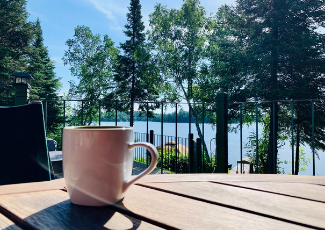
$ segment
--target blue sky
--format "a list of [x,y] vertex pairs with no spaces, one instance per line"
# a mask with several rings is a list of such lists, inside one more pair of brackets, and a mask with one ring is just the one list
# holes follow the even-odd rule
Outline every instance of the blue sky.
[[[106,34],[115,42],[115,46],[118,47],[120,42],[124,42],[126,39],[123,32],[126,21],[126,16],[130,0],[28,0],[27,5],[27,10],[29,14],[29,21],[35,21],[39,17],[43,31],[44,43],[48,48],[51,59],[55,62],[55,70],[57,77],[61,78],[61,82],[63,86],[59,94],[67,93],[69,89],[69,80],[73,79],[70,73],[69,66],[63,66],[62,58],[67,47],[65,43],[68,39],[73,38],[74,30],[78,25],[83,25],[87,26],[95,33],[102,35]],[[163,0],[159,1],[145,0],[140,0],[142,7],[142,12],[143,20],[148,30],[148,15],[153,12],[156,3],[160,3],[170,8],[180,8],[183,2],[182,0]],[[230,5],[234,4],[235,0],[201,0],[201,4],[208,13],[215,13],[220,6],[226,4]]]

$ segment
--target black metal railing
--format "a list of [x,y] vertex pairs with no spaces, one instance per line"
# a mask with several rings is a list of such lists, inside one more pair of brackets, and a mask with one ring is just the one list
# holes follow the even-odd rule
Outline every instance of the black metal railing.
[[[307,118],[304,119],[310,124],[311,132],[311,136],[312,162],[313,173],[314,177],[316,168],[315,163],[315,102],[322,106],[322,109],[325,114],[324,105],[324,100],[306,100],[287,100],[269,101],[247,102],[240,102],[232,104],[239,106],[240,135],[240,160],[243,161],[243,142],[242,137],[243,115],[243,106],[251,105],[255,105],[255,119],[256,127],[255,131],[256,137],[256,167],[256,171],[258,171],[259,163],[259,140],[258,125],[260,121],[259,118],[261,112],[258,110],[266,106],[272,107],[272,115],[271,113],[273,123],[272,124],[272,136],[274,141],[276,127],[275,129],[276,121],[275,123],[276,111],[276,107],[280,102],[283,106],[287,107],[290,113],[290,118],[291,122],[290,127],[291,135],[292,167],[292,175],[294,174],[295,164],[295,153],[294,149],[295,145],[294,135],[294,129],[295,121],[294,123],[295,115],[294,111],[295,104],[302,103],[308,103],[310,109],[307,113],[307,115],[309,111],[309,122]],[[277,162],[277,143],[273,142],[273,162],[276,162]],[[272,165],[276,168],[276,163]],[[308,108],[308,105],[303,108]],[[274,171],[277,170],[274,167]],[[242,173],[242,166],[241,171]]]
[[[228,110],[236,110],[238,116],[236,118],[239,123],[239,140],[238,159],[242,162],[245,148],[243,145],[243,126],[244,122],[243,117],[247,116],[247,107],[250,107],[251,116],[255,116],[256,127],[255,132],[256,154],[255,163],[256,167],[254,171],[258,172],[260,157],[259,143],[260,139],[258,126],[261,121],[261,117],[265,115],[265,107],[273,108],[273,112],[270,116],[275,120],[275,107],[279,105],[286,107],[286,111],[289,111],[291,122],[287,127],[291,129],[291,137],[290,137],[292,156],[292,174],[294,174],[295,152],[294,153],[295,142],[294,138],[295,132],[295,121],[296,117],[295,113],[298,108],[298,103],[305,103],[309,104],[310,122],[311,133],[309,142],[312,150],[312,174],[316,175],[315,154],[316,149],[315,144],[315,123],[319,117],[315,120],[315,106],[320,106],[323,108],[324,100],[291,100],[287,101],[283,100],[281,101],[238,102],[228,105]],[[170,169],[176,173],[183,172],[192,172],[198,169],[193,170],[194,167],[191,161],[190,152],[194,150],[190,143],[189,138],[180,137],[178,131],[179,119],[178,115],[179,107],[187,103],[150,102],[135,102],[141,104],[146,104],[146,133],[135,133],[135,140],[140,139],[143,141],[150,141],[149,125],[150,121],[149,114],[149,104],[155,104],[159,106],[161,122],[160,135],[154,134],[154,141],[156,146],[162,145],[170,140],[178,143],[183,140],[188,149],[185,154],[187,161],[184,167],[187,170],[178,170],[179,158],[176,157],[175,164]],[[216,103],[192,103],[188,110],[189,118],[195,114],[200,121],[198,122],[201,127],[201,139],[202,143],[200,147],[203,153],[208,152],[209,157],[213,160],[216,156],[215,148],[207,148],[203,140],[209,144],[216,136],[216,132],[212,137],[206,137],[204,126],[205,123],[215,122],[216,110]],[[73,103],[78,103],[80,111],[80,123],[74,125],[83,125],[84,121],[85,107],[89,101],[83,100],[60,100],[63,112],[62,126],[71,125],[70,122],[74,114],[68,114],[67,108]],[[169,136],[164,134],[164,109],[167,105],[172,106],[175,113],[175,135]],[[109,103],[113,104],[111,114],[113,114],[115,125],[118,125],[118,121],[119,103],[126,103],[121,101],[97,101],[98,115],[98,125],[102,125],[103,110],[105,103]],[[214,162],[210,162],[209,168],[205,164],[207,159],[205,154],[202,154],[201,163],[201,172],[214,171]],[[135,150],[143,152],[135,152],[135,159],[144,163],[148,164],[147,154],[142,150]],[[160,165],[162,171],[164,168],[164,161],[170,161],[172,156],[167,155],[172,151],[168,151],[165,155],[162,147]],[[191,126],[194,122],[194,119],[188,119],[188,133],[192,134]],[[47,117],[47,103],[51,103],[53,100],[42,100],[44,105],[46,117]],[[276,159],[277,144],[273,142],[273,155]],[[174,153],[178,156],[177,144]],[[207,114],[210,114],[210,120],[206,119]],[[242,167],[237,171],[243,172]],[[274,121],[273,130],[276,130]],[[323,126],[317,127],[323,130]],[[274,139],[275,133],[272,133]],[[276,162],[275,158],[272,162]],[[202,109],[198,110],[199,106]],[[256,112],[252,113],[253,109]],[[136,135],[140,135],[138,138]]]

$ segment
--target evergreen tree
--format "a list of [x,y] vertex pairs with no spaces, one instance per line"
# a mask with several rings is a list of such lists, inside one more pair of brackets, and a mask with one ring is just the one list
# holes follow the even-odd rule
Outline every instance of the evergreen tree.
[[60,109],[60,103],[58,99],[57,93],[61,85],[58,78],[56,78],[54,71],[54,65],[49,56],[47,48],[44,46],[42,32],[39,19],[38,18],[34,25],[34,35],[30,50],[29,59],[29,64],[27,70],[28,73],[32,75],[34,79],[31,83],[32,88],[30,90],[30,99],[44,99],[48,100],[47,102],[47,132],[53,132],[57,131],[62,123],[62,112]]
[[[145,27],[142,20],[140,0],[131,0],[128,13],[127,14],[127,23],[125,26],[126,30],[124,32],[128,39],[125,43],[120,44],[120,48],[123,50],[123,54],[118,55],[117,63],[115,69],[115,76],[114,78],[117,84],[117,89],[108,97],[105,99],[110,100],[113,98],[121,100],[130,101],[130,102],[123,105],[120,105],[122,110],[127,111],[130,106],[130,126],[133,126],[134,101],[153,101],[159,97],[159,93],[160,79],[157,70],[149,52],[148,47],[145,42],[146,39],[144,31]],[[144,105],[140,105],[140,109],[145,109]]]
[[[248,91],[247,97],[256,100],[266,100],[301,99],[309,99],[323,97],[324,55],[324,35],[320,34],[316,32],[316,26],[324,26],[324,1],[313,0],[309,1],[293,1],[271,0],[266,1],[258,0],[238,0],[236,8],[230,9],[226,22],[229,27],[238,32],[230,39],[241,40],[247,56],[245,68],[248,70],[246,87]],[[267,173],[275,173],[273,166],[273,159],[278,157],[272,155],[274,151],[277,155],[277,138],[280,125],[279,118],[279,114],[285,112],[280,110],[276,102],[273,107],[272,103],[266,111],[270,114],[267,162]],[[275,139],[272,137],[275,132]],[[273,128],[274,123],[275,131]]]
[[32,38],[32,24],[27,21],[28,14],[26,10],[26,0],[0,0],[0,101],[7,101],[12,99],[13,95],[13,88],[12,84],[13,82],[9,75],[15,72],[22,72],[26,71],[28,61],[26,58],[29,51],[29,45]]

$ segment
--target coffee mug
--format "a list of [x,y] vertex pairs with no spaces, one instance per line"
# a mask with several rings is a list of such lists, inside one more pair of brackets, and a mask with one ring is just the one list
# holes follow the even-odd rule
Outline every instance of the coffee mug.
[[[134,133],[132,127],[84,126],[65,127],[63,131],[63,168],[64,176],[68,192],[72,203],[80,205],[93,206],[103,206],[116,203],[124,197],[126,191],[133,183],[152,171],[157,166],[158,153],[156,148],[151,143],[140,142],[134,143]],[[133,163],[133,149],[137,147],[143,147],[148,149],[151,155],[151,163],[149,167],[136,177],[131,178]]]

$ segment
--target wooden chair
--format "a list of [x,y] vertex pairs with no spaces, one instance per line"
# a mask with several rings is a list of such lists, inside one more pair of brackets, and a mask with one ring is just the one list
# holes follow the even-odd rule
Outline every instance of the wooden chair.
[[0,185],[32,182],[43,181],[47,181],[51,180],[51,176],[50,163],[47,146],[46,134],[44,122],[43,107],[41,103],[36,103],[27,105],[10,107],[0,107]]

